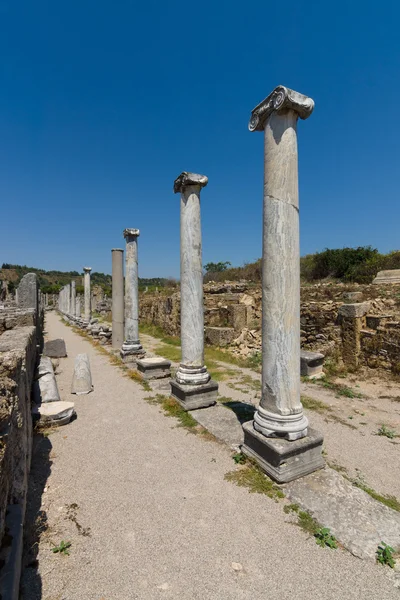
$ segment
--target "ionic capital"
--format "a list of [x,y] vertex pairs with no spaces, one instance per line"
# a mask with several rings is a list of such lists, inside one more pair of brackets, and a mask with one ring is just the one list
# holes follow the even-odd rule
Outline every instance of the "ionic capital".
[[275,111],[278,113],[290,110],[295,111],[301,119],[307,119],[312,113],[314,106],[314,101],[309,97],[299,93],[284,86],[279,86],[274,89],[272,93],[253,109],[248,127],[250,131],[263,131],[265,127],[265,123],[269,116]]
[[140,235],[140,231],[139,229],[127,228],[125,230],[124,228],[123,234],[124,238],[131,237],[139,237]]
[[83,267],[84,272],[86,273],[90,273],[92,269],[91,267]]
[[174,182],[174,193],[178,193],[183,191],[185,187],[197,185],[197,186],[204,187],[208,184],[208,177],[204,175],[194,173],[186,172],[182,172]]

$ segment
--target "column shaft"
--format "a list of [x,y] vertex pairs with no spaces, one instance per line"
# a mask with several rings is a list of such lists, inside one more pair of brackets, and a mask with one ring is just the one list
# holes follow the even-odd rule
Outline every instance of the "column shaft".
[[75,316],[76,314],[76,283],[75,281],[71,281],[71,303],[70,312],[71,316]]
[[89,323],[91,319],[91,281],[90,276],[91,268],[85,266],[84,271],[84,318],[85,322]]
[[130,354],[143,353],[143,350],[139,340],[139,303],[138,280],[138,238],[141,232],[137,229],[125,229],[123,233],[126,240],[125,273],[125,340],[122,346],[122,355]]
[[112,249],[112,346],[116,348],[120,348],[124,340],[124,289],[123,266],[123,249]]

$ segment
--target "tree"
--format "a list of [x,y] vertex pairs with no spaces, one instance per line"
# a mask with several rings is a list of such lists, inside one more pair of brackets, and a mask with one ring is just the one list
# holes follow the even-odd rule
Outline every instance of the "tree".
[[224,262],[220,262],[216,263],[211,262],[204,265],[204,268],[207,273],[213,273],[222,272],[226,270],[227,270],[228,266],[231,266],[231,263],[228,261]]

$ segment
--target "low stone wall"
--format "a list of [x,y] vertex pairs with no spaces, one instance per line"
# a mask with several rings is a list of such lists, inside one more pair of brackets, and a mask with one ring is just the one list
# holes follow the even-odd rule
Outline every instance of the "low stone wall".
[[32,430],[31,399],[35,370],[43,343],[43,308],[35,274],[28,274],[21,281],[18,291],[18,304],[9,303],[0,309],[0,570],[0,597],[14,598],[18,584],[22,546],[22,536],[32,448]]
[[[369,300],[368,323],[372,323],[372,317],[380,317],[379,326],[375,329],[357,322],[357,335],[361,338],[354,343],[358,349],[355,363],[373,367],[378,366],[396,371],[400,364],[400,354],[397,334],[399,330],[395,324],[400,321],[400,286],[350,285],[326,283],[313,286],[308,285],[301,288],[301,345],[304,350],[320,352],[326,355],[332,353],[343,354],[343,341],[346,337],[346,325],[352,335],[351,321],[339,319],[339,309],[343,304],[360,303]],[[206,343],[221,346],[229,346],[233,353],[245,358],[261,350],[261,286],[244,282],[225,282],[204,284],[204,304],[205,338]],[[142,293],[140,297],[140,321],[159,326],[170,335],[180,336],[180,293],[174,293],[169,295]]]

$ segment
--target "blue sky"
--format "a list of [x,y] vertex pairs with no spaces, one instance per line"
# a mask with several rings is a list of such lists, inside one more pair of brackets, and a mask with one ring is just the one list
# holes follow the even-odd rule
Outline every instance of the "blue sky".
[[179,196],[172,193],[173,181],[183,169],[208,175],[209,183],[202,193],[203,262],[228,261],[237,266],[261,257],[261,228],[263,168],[263,134],[247,131],[250,111],[280,83],[312,97],[316,105],[313,115],[298,126],[299,146],[301,254],[333,247],[371,245],[383,252],[400,248],[400,207],[397,180],[400,162],[398,111],[400,92],[400,46],[398,32],[400,6],[393,2],[294,2],[182,1],[115,2],[76,0],[67,2],[0,0],[0,188],[1,208],[0,261],[53,269],[78,270],[88,264],[98,271],[111,272],[111,248],[124,246],[122,231],[125,227],[140,228],[139,267],[141,277],[179,276]]

